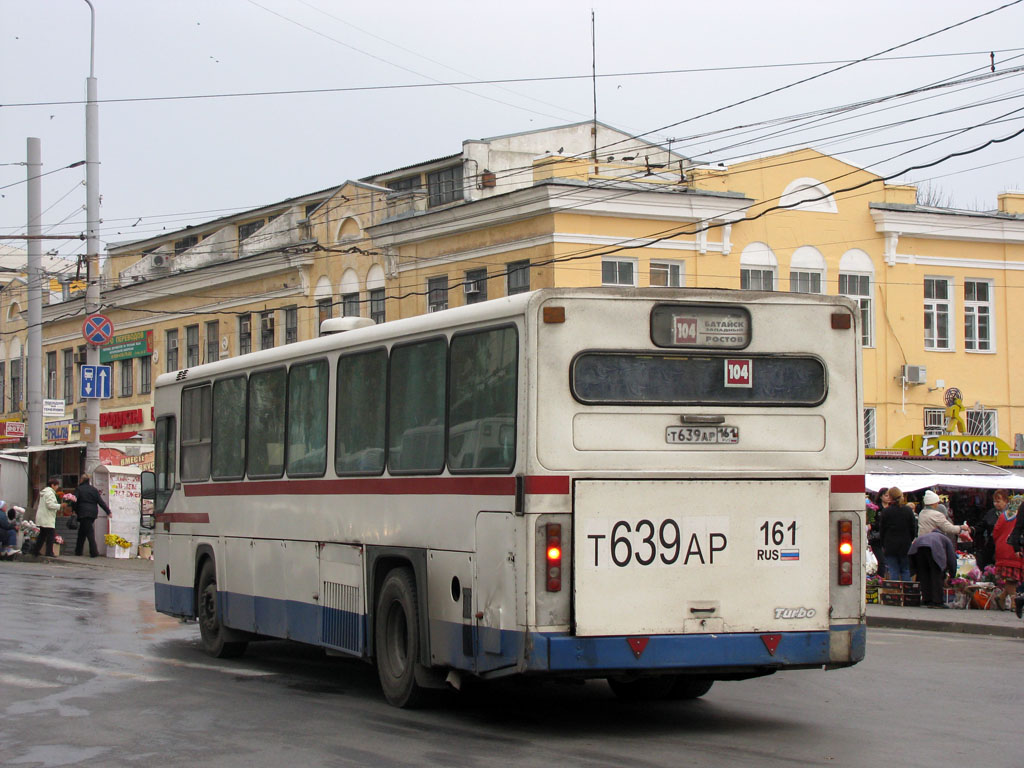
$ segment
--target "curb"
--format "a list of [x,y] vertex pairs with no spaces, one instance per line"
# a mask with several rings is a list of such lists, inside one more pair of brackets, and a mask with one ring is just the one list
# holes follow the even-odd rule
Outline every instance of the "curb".
[[1024,624],[1017,626],[994,624],[975,624],[963,622],[908,618],[869,616],[867,620],[867,627],[875,628],[904,629],[978,635],[998,636],[1024,639]]

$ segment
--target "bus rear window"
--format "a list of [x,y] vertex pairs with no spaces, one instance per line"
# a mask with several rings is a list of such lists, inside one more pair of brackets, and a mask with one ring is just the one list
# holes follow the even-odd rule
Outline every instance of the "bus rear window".
[[579,355],[572,364],[571,385],[574,396],[582,403],[599,404],[813,406],[823,401],[826,394],[826,375],[823,363],[814,357],[698,355],[615,353],[592,352]]

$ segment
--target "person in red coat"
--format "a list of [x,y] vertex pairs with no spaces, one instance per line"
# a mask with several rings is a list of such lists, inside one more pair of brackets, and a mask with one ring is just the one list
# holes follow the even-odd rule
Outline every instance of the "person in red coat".
[[[1000,513],[995,523],[992,534],[995,544],[995,569],[998,576],[1006,580],[1007,584],[1004,594],[1009,594],[1012,588],[1018,588],[1024,581],[1024,558],[1008,540],[1015,527],[1021,503],[1024,499],[1023,495],[1015,495],[1010,499],[1006,509]],[[1015,608],[1020,616],[1019,592],[1015,599]]]

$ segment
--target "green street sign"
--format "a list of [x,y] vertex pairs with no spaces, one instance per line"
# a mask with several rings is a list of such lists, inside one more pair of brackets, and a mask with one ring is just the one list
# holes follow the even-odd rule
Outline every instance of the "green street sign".
[[100,362],[103,363],[153,355],[153,333],[151,329],[123,334],[111,337],[110,341],[100,349]]

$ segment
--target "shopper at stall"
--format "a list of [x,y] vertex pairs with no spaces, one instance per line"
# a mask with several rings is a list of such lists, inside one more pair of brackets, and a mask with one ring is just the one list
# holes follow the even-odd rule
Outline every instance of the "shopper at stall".
[[892,501],[888,495],[888,488],[881,488],[878,493],[878,506],[873,509],[869,506],[866,511],[868,524],[867,529],[867,538],[869,547],[875,556],[877,564],[877,575],[884,578],[886,574],[885,562],[879,527],[879,513]]
[[886,579],[911,582],[909,551],[917,530],[914,514],[910,506],[904,503],[904,497],[899,488],[890,487],[886,494],[890,501],[888,505],[879,511],[878,522],[881,545],[884,552],[886,567]]
[[75,492],[75,509],[80,525],[75,550],[75,556],[82,556],[84,549],[84,544],[88,541],[90,557],[96,558],[99,554],[94,529],[94,525],[101,507],[109,517],[110,510],[97,489],[91,485],[91,477],[87,474],[82,474],[80,483]]
[[1024,497],[1020,495],[1014,495],[1008,502],[1005,509],[1000,513],[993,527],[993,532],[996,575],[1007,582],[1002,594],[1007,595],[1018,592],[1020,585],[1024,584],[1024,559],[1009,541],[1011,535],[1016,526],[1019,510]]
[[[1018,513],[1015,519],[1015,523],[1006,543],[1020,556],[1024,557],[1024,514]],[[1014,601],[1014,606],[1015,612],[1018,618],[1024,618],[1024,586],[1024,582],[1019,582],[1017,586],[1017,591]]]
[[936,529],[915,539],[909,550],[921,588],[922,606],[930,608],[948,608],[944,600],[944,586],[946,573],[951,577],[955,575],[957,562],[956,551],[949,537]]
[[56,515],[62,505],[57,497],[57,490],[60,486],[62,479],[58,476],[54,476],[49,479],[48,486],[41,491],[35,521],[40,529],[36,544],[30,554],[38,557],[45,550],[45,555],[49,557],[54,556]]
[[16,515],[13,510],[9,510],[6,502],[0,499],[0,554],[4,559],[12,557],[19,553],[16,548],[17,540],[17,524],[15,520]]
[[985,567],[995,563],[995,547],[996,543],[993,534],[994,527],[1000,516],[1007,508],[1009,499],[1008,491],[1001,489],[994,492],[992,506],[982,517],[972,532],[972,537],[976,543],[975,552],[978,568],[983,571]]
[[957,525],[949,521],[945,514],[938,510],[939,498],[935,491],[927,490],[924,494],[923,500],[924,506],[918,517],[918,538],[937,530],[949,537],[954,544],[961,533],[969,533],[970,529],[966,524]]

